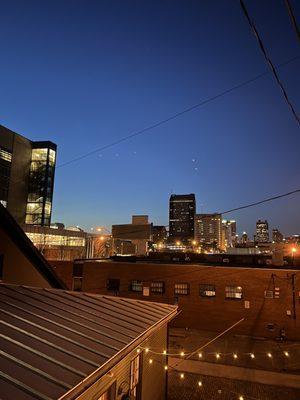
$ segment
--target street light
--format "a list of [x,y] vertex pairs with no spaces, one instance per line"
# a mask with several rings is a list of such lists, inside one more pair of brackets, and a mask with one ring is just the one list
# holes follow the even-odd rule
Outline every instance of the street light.
[[181,242],[180,241],[176,241],[176,245],[179,246],[181,245]]
[[298,250],[294,247],[293,246],[291,250],[292,254],[292,264],[294,264],[294,255],[297,251]]

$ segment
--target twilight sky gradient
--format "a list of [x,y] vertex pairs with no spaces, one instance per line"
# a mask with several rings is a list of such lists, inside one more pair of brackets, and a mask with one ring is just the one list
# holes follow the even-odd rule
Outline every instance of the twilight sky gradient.
[[[266,71],[267,67],[237,0],[139,1],[15,1],[1,3],[0,28],[1,57],[0,70],[0,123],[33,140],[51,140],[58,144],[58,164],[105,145]],[[300,129],[289,110],[273,77],[269,75],[143,135],[70,165],[57,169],[55,188],[53,220],[86,227],[128,222],[134,213],[149,214],[151,221],[161,224],[168,224],[168,198],[171,193],[196,193],[198,212],[217,212],[300,187]],[[300,55],[300,48],[283,1],[245,1],[274,63],[279,64]],[[239,231],[253,232],[256,218],[268,218],[271,227],[279,227],[285,234],[300,233],[300,194],[293,197],[229,215],[237,220]],[[279,69],[279,74],[296,109],[300,114],[300,59]],[[292,5],[300,22],[300,4],[294,0]]]

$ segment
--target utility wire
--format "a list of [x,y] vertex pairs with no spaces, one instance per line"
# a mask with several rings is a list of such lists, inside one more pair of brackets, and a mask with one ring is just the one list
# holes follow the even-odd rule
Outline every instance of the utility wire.
[[297,24],[296,18],[289,0],[285,0],[285,2],[291,21],[294,28],[299,41],[300,41],[300,30]]
[[289,98],[285,89],[285,88],[280,80],[276,69],[270,58],[267,53],[260,36],[253,21],[251,19],[248,12],[243,0],[240,0],[240,4],[244,14],[257,40],[259,44],[259,46],[267,62],[270,67],[273,74],[279,86],[280,87],[284,97],[292,113],[298,123],[300,128],[300,119],[296,112],[292,103]]
[[[121,143],[133,138],[144,134],[173,120],[181,116],[205,105],[247,85],[269,74],[271,71],[267,71],[255,76],[219,93],[204,100],[181,111],[176,113],[169,117],[146,127],[133,133],[116,140],[106,145],[97,148],[81,155],[63,163],[57,166],[56,168],[61,168],[81,160],[90,156],[96,153],[107,149],[115,146]],[[300,57],[297,56],[283,63],[278,65],[277,67],[281,67],[286,65],[299,59]]]
[[219,214],[226,214],[236,211],[248,208],[262,204],[268,202],[275,200],[292,195],[292,194],[299,193],[300,191],[300,189],[295,189],[297,190],[292,191],[282,194],[276,196],[270,197],[266,199],[262,200],[252,203],[242,206],[231,209],[224,211],[221,213]]

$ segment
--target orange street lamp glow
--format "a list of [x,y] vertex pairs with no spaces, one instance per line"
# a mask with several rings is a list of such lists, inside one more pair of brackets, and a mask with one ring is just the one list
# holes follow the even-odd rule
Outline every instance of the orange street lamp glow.
[[298,251],[297,250],[294,246],[291,250],[293,254],[294,253]]
[[181,242],[180,241],[176,241],[176,245],[179,246],[180,246]]
[[193,240],[192,243],[193,245],[197,245],[197,241]]

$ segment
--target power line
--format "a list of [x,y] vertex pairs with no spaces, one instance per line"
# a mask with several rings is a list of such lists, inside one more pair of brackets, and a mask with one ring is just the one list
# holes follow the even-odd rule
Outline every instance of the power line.
[[289,196],[293,194],[298,193],[300,192],[300,189],[297,189],[286,193],[275,196],[262,200],[252,203],[242,206],[231,209],[224,211],[221,213],[219,214],[225,214],[244,209],[259,205],[264,203],[279,199],[285,197]]
[[[167,118],[157,122],[142,129],[133,133],[116,140],[106,145],[97,148],[72,159],[61,164],[55,168],[61,168],[88,157],[96,153],[107,149],[133,138],[144,134],[175,119],[181,116],[205,105],[249,84],[269,74],[270,70],[260,74],[253,77],[219,93],[200,102],[179,112],[178,112]],[[281,67],[286,65],[299,59],[300,57],[297,56],[283,63],[278,65],[277,67]]]
[[270,67],[273,74],[279,86],[280,87],[284,97],[292,113],[299,125],[300,127],[300,119],[296,112],[292,103],[289,98],[285,89],[282,83],[279,78],[278,74],[275,67],[267,53],[260,36],[253,21],[251,19],[248,12],[243,0],[240,0],[240,4],[246,18],[259,44],[259,46],[267,62]]
[[293,11],[292,7],[289,1],[290,0],[285,0],[285,2],[291,21],[294,28],[299,41],[300,41],[300,30],[297,24],[296,18]]

